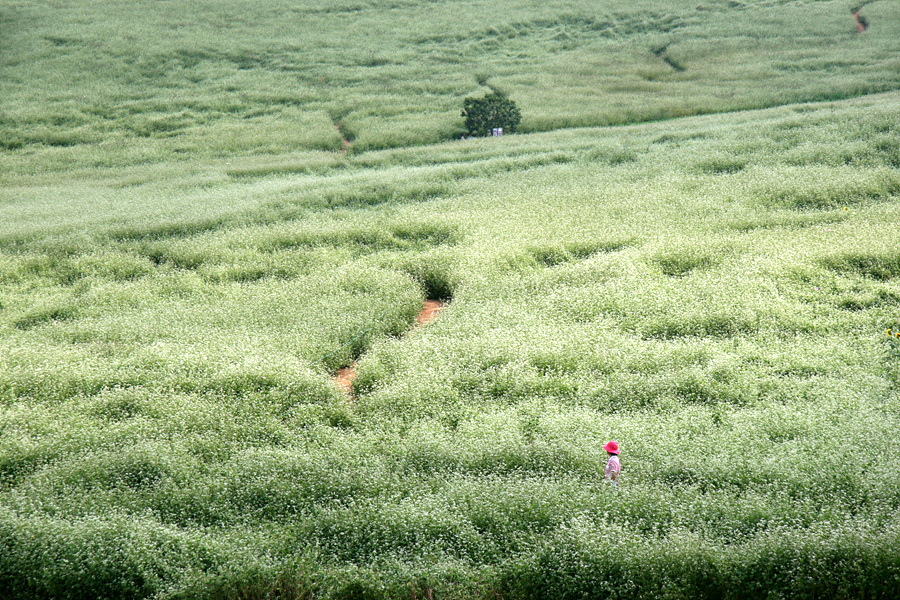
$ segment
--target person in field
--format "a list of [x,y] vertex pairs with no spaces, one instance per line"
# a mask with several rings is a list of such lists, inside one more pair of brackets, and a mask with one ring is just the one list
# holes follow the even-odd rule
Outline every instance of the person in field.
[[607,452],[609,457],[605,471],[605,479],[610,479],[613,486],[617,486],[617,481],[621,470],[621,466],[618,454],[619,450],[618,443],[615,441],[610,441],[603,447]]

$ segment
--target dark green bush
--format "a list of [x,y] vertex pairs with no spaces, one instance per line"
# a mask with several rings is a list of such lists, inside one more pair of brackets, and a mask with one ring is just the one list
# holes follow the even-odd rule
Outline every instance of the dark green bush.
[[496,91],[482,98],[465,98],[462,116],[466,118],[465,125],[470,135],[490,135],[493,128],[503,128],[504,133],[514,133],[521,120],[521,114],[515,103],[504,94]]

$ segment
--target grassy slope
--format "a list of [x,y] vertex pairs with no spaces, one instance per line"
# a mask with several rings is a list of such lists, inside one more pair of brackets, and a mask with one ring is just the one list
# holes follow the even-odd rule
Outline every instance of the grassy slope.
[[[51,11],[27,2],[7,3],[0,12],[3,115],[1,137],[7,147],[33,148],[43,155],[43,166],[71,166],[72,161],[106,164],[189,156],[341,148],[336,122],[361,150],[436,142],[460,136],[462,97],[496,88],[505,90],[522,105],[525,131],[612,124],[853,96],[898,88],[898,8],[891,2],[870,2],[864,12],[872,25],[865,35],[857,35],[847,1],[671,2],[544,2],[530,7],[508,2],[330,2],[317,9],[289,2],[244,2],[220,0],[197,6],[157,2],[61,2]],[[76,154],[64,150],[78,144]]]
[[[190,94],[212,98],[204,82],[125,79],[66,96],[62,78],[54,93],[30,100],[21,86],[3,103],[20,143],[0,156],[6,168],[0,197],[0,588],[11,597],[262,597],[311,589],[334,598],[441,595],[563,598],[591,596],[754,597],[794,594],[890,597],[897,590],[900,97],[896,94],[612,128],[570,130],[339,155],[293,140],[257,151],[243,112],[266,101],[255,95],[195,128],[153,130],[147,138],[122,127],[129,119],[84,117],[83,124],[47,119],[48,114],[91,114],[89,107],[116,104],[110,85],[133,97],[137,118],[174,119],[181,109],[157,102]],[[449,36],[486,29],[443,13],[457,4],[394,4],[405,18],[417,15],[436,49],[489,53],[490,77],[511,86],[517,76],[513,51],[536,53],[532,77],[548,76],[551,64],[597,43],[626,54],[699,21],[752,15],[745,28],[796,23],[793,11],[847,9],[835,2],[668,8],[687,25],[660,31],[669,15],[657,16],[629,34],[555,51],[561,22],[590,32],[605,31],[549,4],[531,13],[506,11],[507,26],[531,24],[525,35],[497,27],[500,44],[466,44]],[[145,33],[162,50],[117,42],[122,65],[132,55],[147,60],[197,38],[191,28],[229,27],[228,45],[204,44],[209,54],[242,54],[250,46],[269,63],[256,62],[227,76],[247,89],[273,91],[265,81],[290,29],[268,28],[266,53],[253,23],[268,23],[252,7],[214,3],[160,37],[156,5],[148,6]],[[109,20],[89,20],[81,3],[62,4],[52,19],[72,19],[47,36],[3,42],[27,55],[28,47],[69,48],[71,62],[85,62],[73,39],[107,39],[132,3],[108,3]],[[365,2],[291,21],[316,24],[328,73],[357,78],[363,95],[375,84],[346,59],[328,23],[359,27],[381,13]],[[694,96],[678,102],[686,113],[752,104],[745,93],[729,104],[716,96],[717,73],[675,81]],[[889,2],[868,5],[871,38],[833,37],[836,55],[857,49],[878,73],[879,13]],[[600,483],[603,442],[617,437],[624,449],[625,477],[616,494]],[[331,370],[361,354],[358,402],[352,407],[328,381]],[[453,296],[441,319],[411,337],[402,338],[424,296]],[[822,89],[855,77],[847,64],[796,77],[796,89]],[[364,127],[362,102],[341,117],[358,126],[358,148],[400,143]],[[228,124],[244,142],[178,155]],[[35,31],[49,18],[23,3],[4,6],[3,27],[28,16]],[[655,119],[661,94],[632,96],[626,110]],[[97,136],[76,145],[46,145],[33,133]],[[762,104],[801,98],[759,85]],[[422,75],[403,61],[397,85],[405,90]],[[780,56],[817,46],[793,35]],[[567,105],[545,97],[541,114],[565,114]],[[295,107],[302,118],[314,119],[322,98]],[[38,62],[45,89],[63,71]],[[277,130],[281,110],[258,117]],[[379,57],[398,36],[379,38]]]

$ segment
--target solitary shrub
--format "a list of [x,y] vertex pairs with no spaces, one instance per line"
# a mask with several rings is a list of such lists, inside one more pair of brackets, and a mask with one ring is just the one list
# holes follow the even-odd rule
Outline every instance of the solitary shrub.
[[521,121],[521,113],[513,101],[500,92],[494,92],[482,98],[465,98],[462,116],[466,118],[465,125],[470,135],[489,135],[494,128],[502,128],[505,133],[513,133]]

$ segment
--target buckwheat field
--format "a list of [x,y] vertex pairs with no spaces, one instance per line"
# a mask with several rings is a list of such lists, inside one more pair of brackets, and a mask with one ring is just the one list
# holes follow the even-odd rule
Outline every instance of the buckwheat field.
[[[896,598],[900,591],[900,8],[891,1],[675,0],[519,2],[470,0],[177,1],[69,0],[52,3],[0,0],[0,599],[483,599]],[[469,139],[460,114],[464,97],[506,93],[522,110],[517,134]],[[608,440],[618,440],[623,470],[616,486],[604,478]],[[415,326],[426,299],[444,303],[433,322]],[[356,375],[347,391],[333,379],[346,366]]]

